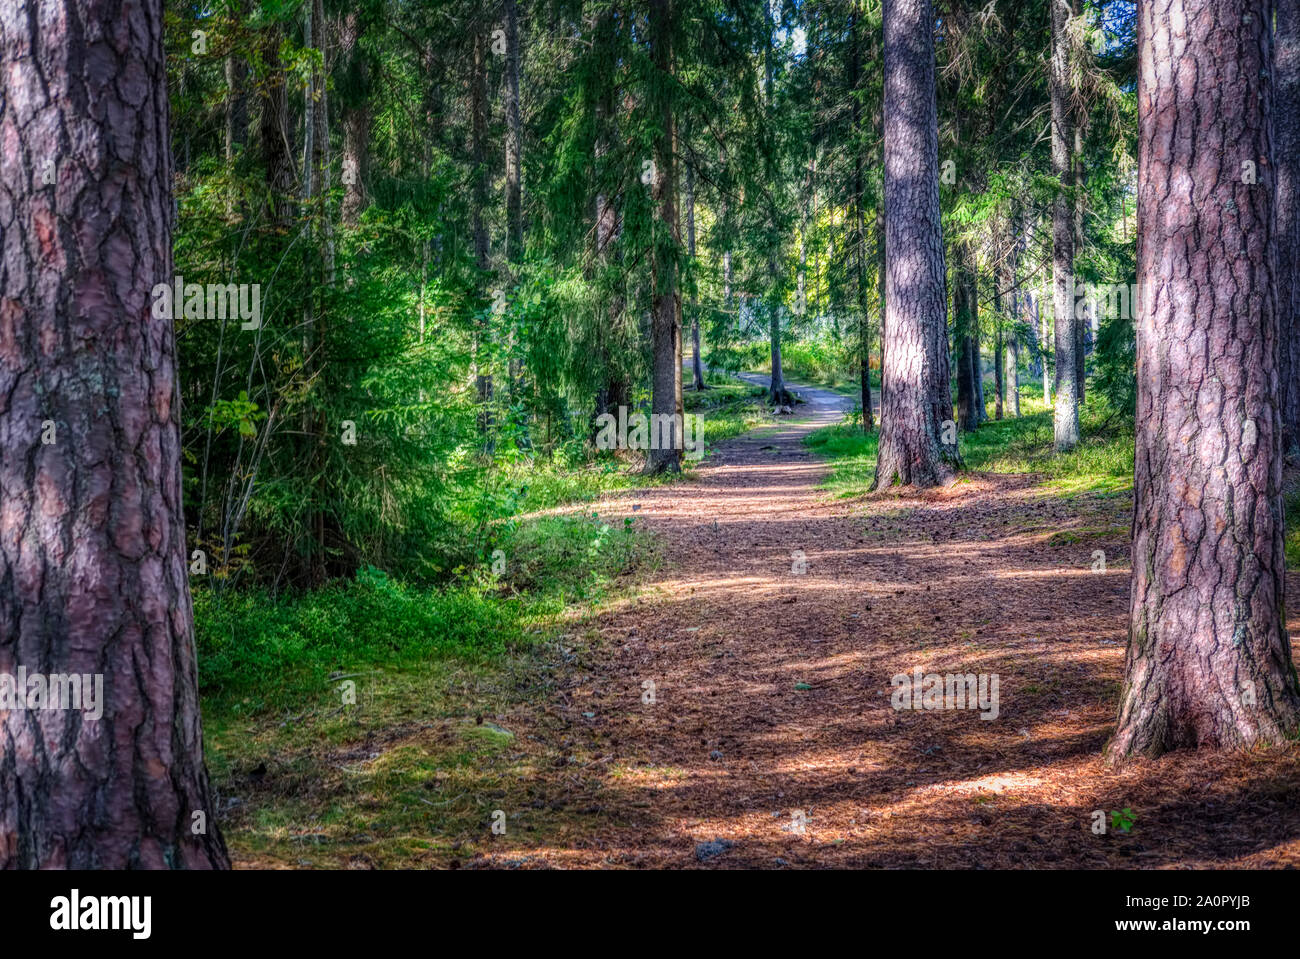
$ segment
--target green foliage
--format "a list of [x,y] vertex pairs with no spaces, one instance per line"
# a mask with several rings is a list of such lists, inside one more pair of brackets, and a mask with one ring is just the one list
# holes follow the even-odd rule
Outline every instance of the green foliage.
[[194,604],[204,696],[240,711],[289,708],[304,697],[318,696],[329,688],[330,676],[378,667],[401,668],[450,658],[468,663],[488,663],[527,646],[537,625],[572,603],[597,601],[611,584],[651,558],[651,544],[636,531],[634,518],[605,520],[593,515],[539,517],[504,529],[493,545],[503,558],[505,572],[495,575],[490,552],[471,567],[458,569],[459,581],[442,588],[408,585],[373,567],[362,567],[351,581],[338,580],[318,589],[270,594],[264,589],[232,590],[194,589]]
[[1095,374],[1091,382],[1092,388],[1104,397],[1109,407],[1128,417],[1134,416],[1136,404],[1136,345],[1134,324],[1131,319],[1116,316],[1106,318],[1101,322],[1094,361]]

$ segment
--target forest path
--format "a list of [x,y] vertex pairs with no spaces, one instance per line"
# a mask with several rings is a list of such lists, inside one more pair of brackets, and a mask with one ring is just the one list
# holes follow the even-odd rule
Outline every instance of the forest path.
[[[1127,497],[1065,496],[1026,476],[967,474],[949,489],[833,501],[816,488],[826,469],[802,443],[810,431],[838,420],[852,400],[826,391],[791,385],[810,402],[789,419],[721,444],[692,481],[607,500],[596,508],[613,526],[624,515],[654,532],[667,559],[632,596],[596,614],[573,644],[568,676],[542,715],[510,717],[531,730],[535,758],[524,831],[498,838],[468,866],[484,867],[1040,867],[1273,866],[1300,862],[1300,755],[1291,747],[1244,756],[1175,755],[1111,770],[1100,757],[1115,720],[1125,638],[1129,507]],[[974,710],[897,711],[891,707],[891,677],[920,667],[925,673],[997,673],[999,715],[986,721]],[[1134,821],[1127,833],[1111,826],[1109,811],[1128,809]],[[1092,833],[1095,810],[1107,812],[1107,835]],[[1092,571],[1096,549],[1106,551],[1107,571]]]

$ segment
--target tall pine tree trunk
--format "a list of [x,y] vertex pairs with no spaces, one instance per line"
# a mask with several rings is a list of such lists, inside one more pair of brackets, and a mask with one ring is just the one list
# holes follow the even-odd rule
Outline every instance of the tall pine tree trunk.
[[[687,162],[685,180],[687,235],[687,255],[693,263],[696,253],[696,241],[694,171],[693,166]],[[693,297],[691,308],[691,330],[693,350],[692,359],[693,390],[700,391],[707,389],[704,377],[701,352],[700,328],[698,306]]]
[[[487,164],[487,99],[486,52],[482,29],[475,29],[473,33],[469,82],[471,157],[474,167],[472,182],[470,212],[472,237],[476,264],[481,276],[486,274],[490,268],[490,245],[486,216],[489,194],[489,172]],[[494,423],[492,406],[494,397],[490,350],[485,342],[489,332],[485,325],[476,330],[474,348],[475,379],[479,405],[478,426],[483,439],[485,455],[493,455],[495,444],[492,434]]]
[[0,285],[0,481],[5,503],[0,521],[0,673],[85,675],[88,695],[102,676],[100,709],[5,709],[0,725],[0,868],[229,868],[204,761],[181,480],[181,416],[173,322],[153,315],[154,285],[172,285],[172,168],[161,0],[129,4],[66,0],[54,16],[37,18],[26,5],[0,5],[0,60],[7,88],[0,102],[0,140],[17,151],[0,166],[0,192],[7,198]]
[[849,82],[851,93],[851,121],[855,138],[853,152],[853,172],[856,283],[859,317],[859,350],[860,398],[863,432],[869,432],[874,428],[872,392],[870,382],[870,330],[866,282],[867,264],[864,201],[863,157],[860,147],[862,140],[861,106],[857,93],[861,78],[861,58],[859,34],[858,11],[855,7],[850,22],[850,45]]
[[[1243,160],[1271,170],[1269,107],[1271,4],[1268,0],[1145,0],[1139,7],[1139,89],[1137,423],[1129,637],[1118,727],[1110,748],[1112,758],[1137,753],[1155,755],[1181,747],[1231,747],[1284,740],[1300,723],[1300,696],[1285,624],[1281,430],[1278,402],[1278,322],[1272,186],[1242,181]],[[1180,82],[1189,72],[1203,82]]]
[[[995,420],[1002,420],[1004,412],[1004,377],[1003,373],[1004,361],[1003,332],[999,328],[995,333],[994,362],[995,388]],[[995,309],[1000,307],[996,303]],[[995,291],[995,298],[998,296]]]
[[1067,29],[1071,10],[1068,0],[1050,0],[1052,45],[1050,71],[1051,143],[1052,169],[1058,183],[1052,206],[1053,270],[1053,315],[1056,376],[1054,418],[1055,447],[1061,451],[1072,449],[1080,440],[1076,321],[1074,307],[1074,269],[1071,156],[1073,138],[1069,98],[1070,84]]
[[[880,387],[880,425],[882,429],[886,406],[886,384],[884,378],[884,369],[888,339],[886,333],[887,310],[886,305],[887,275],[886,240],[886,219],[882,203],[876,212],[876,257],[880,351],[881,382]],[[883,119],[882,121],[881,154],[881,165],[883,170]]]
[[[226,56],[224,67],[227,90],[225,110],[224,153],[227,162],[233,162],[238,148],[242,148],[247,143],[248,121],[248,93],[247,88],[248,62],[234,51]],[[243,1],[232,4],[232,16],[242,18],[244,14]]]
[[517,0],[503,0],[505,20],[506,66],[505,102],[506,132],[505,172],[506,202],[506,258],[513,268],[523,262],[522,183],[521,179],[522,157],[522,128],[520,108],[520,48]]
[[[781,241],[776,198],[773,190],[768,189],[769,215],[768,234],[765,240],[768,247],[768,274],[770,289],[768,297],[771,378],[767,400],[778,409],[793,406],[793,398],[784,385],[781,349],[781,306],[779,300],[779,277],[778,252]],[[774,102],[774,81],[773,50],[775,43],[775,23],[772,4],[765,4],[767,35],[764,56],[766,109],[764,115],[763,136],[768,144],[764,152],[767,159],[767,175],[770,182],[776,179],[774,136],[772,129]]]
[[[520,78],[521,60],[518,7],[517,0],[503,0],[506,53],[505,90],[505,117],[506,259],[509,266],[511,284],[517,282],[524,257],[524,236],[522,214],[522,154],[523,138],[520,105]],[[531,448],[525,399],[526,390],[523,373],[522,346],[512,326],[508,369],[511,404],[516,411],[515,425],[518,445],[524,449]]]
[[1007,338],[1006,345],[1006,363],[1004,377],[1007,400],[1006,407],[1010,417],[1020,417],[1018,383],[1018,339],[1014,335]]
[[978,359],[975,347],[976,340],[977,306],[975,298],[974,277],[970,264],[972,253],[964,240],[955,244],[953,249],[955,282],[953,292],[954,336],[957,356],[958,424],[962,431],[974,431],[982,421],[982,403],[977,383]]
[[280,26],[276,25],[264,30],[261,51],[266,78],[259,86],[261,94],[261,107],[259,125],[260,146],[268,200],[268,217],[275,231],[286,232],[293,217],[294,189],[293,147],[290,141],[289,114],[284,70],[279,55],[282,33]]
[[[657,237],[652,253],[652,300],[651,333],[653,358],[651,407],[653,415],[674,418],[680,413],[682,375],[680,318],[681,314],[677,272],[677,248],[680,240],[676,204],[675,146],[675,121],[671,88],[673,73],[672,37],[675,29],[672,0],[650,0],[650,43],[655,74],[652,84],[652,100],[661,124],[655,147],[654,201],[658,212]],[[673,422],[668,443],[656,443],[648,452],[645,470],[648,474],[679,470],[683,452],[682,435],[677,422]]]
[[350,10],[342,16],[340,34],[340,54],[347,76],[346,93],[342,97],[343,150],[341,163],[344,192],[341,208],[341,221],[346,226],[355,226],[368,201],[367,192],[371,114],[369,99],[369,67],[359,43],[367,27],[356,10]]
[[1300,0],[1277,0],[1277,10],[1273,73],[1276,89],[1274,108],[1278,273],[1278,297],[1280,377],[1280,392],[1283,423],[1283,450],[1288,455],[1300,452],[1300,283],[1296,280],[1300,272]]
[[960,462],[955,433],[943,427],[952,415],[949,384],[944,257],[939,206],[937,120],[932,6],[930,0],[884,0],[884,95],[887,292],[880,442],[873,488],[903,485],[930,486],[946,482]]

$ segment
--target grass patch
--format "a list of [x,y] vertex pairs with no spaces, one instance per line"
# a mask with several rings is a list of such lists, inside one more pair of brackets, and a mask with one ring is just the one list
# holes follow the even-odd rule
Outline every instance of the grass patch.
[[821,484],[835,498],[857,497],[866,493],[874,476],[878,439],[878,429],[864,434],[860,425],[837,424],[813,432],[805,441],[813,452],[828,461],[833,467]]
[[[999,473],[1041,473],[1048,488],[1068,496],[1083,493],[1121,496],[1132,490],[1134,446],[1133,423],[1113,414],[1099,399],[1084,407],[1082,419],[1083,442],[1069,453],[1056,453],[1051,412],[1042,409],[1041,396],[1033,387],[1021,386],[1021,416],[983,423],[974,433],[959,433],[959,446],[967,469]],[[838,425],[819,430],[807,439],[810,447],[833,465],[823,487],[836,497],[851,497],[866,494],[874,476],[878,433],[863,434],[860,427]]]
[[508,668],[443,660],[426,663],[418,670],[378,670],[358,680],[356,702],[340,706],[337,693],[328,701],[312,702],[283,721],[254,720],[230,711],[204,712],[208,764],[224,807],[222,828],[237,862],[267,866],[310,868],[418,868],[457,862],[496,840],[490,829],[495,809],[506,811],[508,832],[543,833],[556,818],[534,815],[517,791],[530,772],[515,733],[497,722],[520,686],[535,678],[513,662]]
[[686,412],[702,416],[707,457],[709,448],[725,440],[742,434],[756,427],[776,420],[766,409],[766,389],[736,378],[711,371],[705,376],[709,389],[701,392],[687,391],[683,393],[683,404]]
[[262,865],[334,868],[413,868],[461,861],[491,842],[507,842],[490,831],[494,810],[506,810],[509,842],[533,843],[567,821],[564,815],[531,808],[537,749],[524,750],[508,719],[510,710],[549,694],[574,657],[556,641],[561,625],[594,609],[627,577],[656,562],[658,551],[632,518],[609,523],[595,514],[533,517],[502,526],[496,544],[505,568],[467,570],[453,587],[433,588],[400,584],[374,568],[319,590],[273,597],[263,592],[195,590],[207,759],[222,801],[222,829],[237,861]]

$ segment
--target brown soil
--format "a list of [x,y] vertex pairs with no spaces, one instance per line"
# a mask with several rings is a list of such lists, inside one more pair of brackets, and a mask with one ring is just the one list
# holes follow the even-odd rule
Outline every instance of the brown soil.
[[[539,777],[529,785],[530,806],[511,820],[526,825],[492,841],[468,867],[934,867],[1293,867],[1300,857],[1300,745],[1237,754],[1181,753],[1109,768],[1101,752],[1114,727],[1126,636],[1129,507],[1126,500],[1059,496],[1028,476],[968,475],[948,489],[833,502],[815,488],[825,469],[801,443],[808,432],[837,418],[846,401],[827,392],[800,389],[814,401],[793,421],[728,442],[692,482],[601,503],[601,516],[632,516],[658,536],[668,562],[632,598],[603,613],[573,642],[576,659],[544,715],[521,711],[506,718],[530,733]],[[964,710],[895,711],[889,679],[919,666],[927,673],[997,673],[1001,708],[995,721]],[[1109,812],[1128,809],[1133,823],[1127,833],[1112,825]],[[1092,833],[1095,810],[1106,813],[1106,835]],[[714,855],[696,845],[715,840],[734,844]],[[1093,550],[1105,551],[1107,571],[1094,572]],[[796,549],[806,556],[806,574],[794,573]],[[653,681],[655,703],[642,702],[644,682]]]

